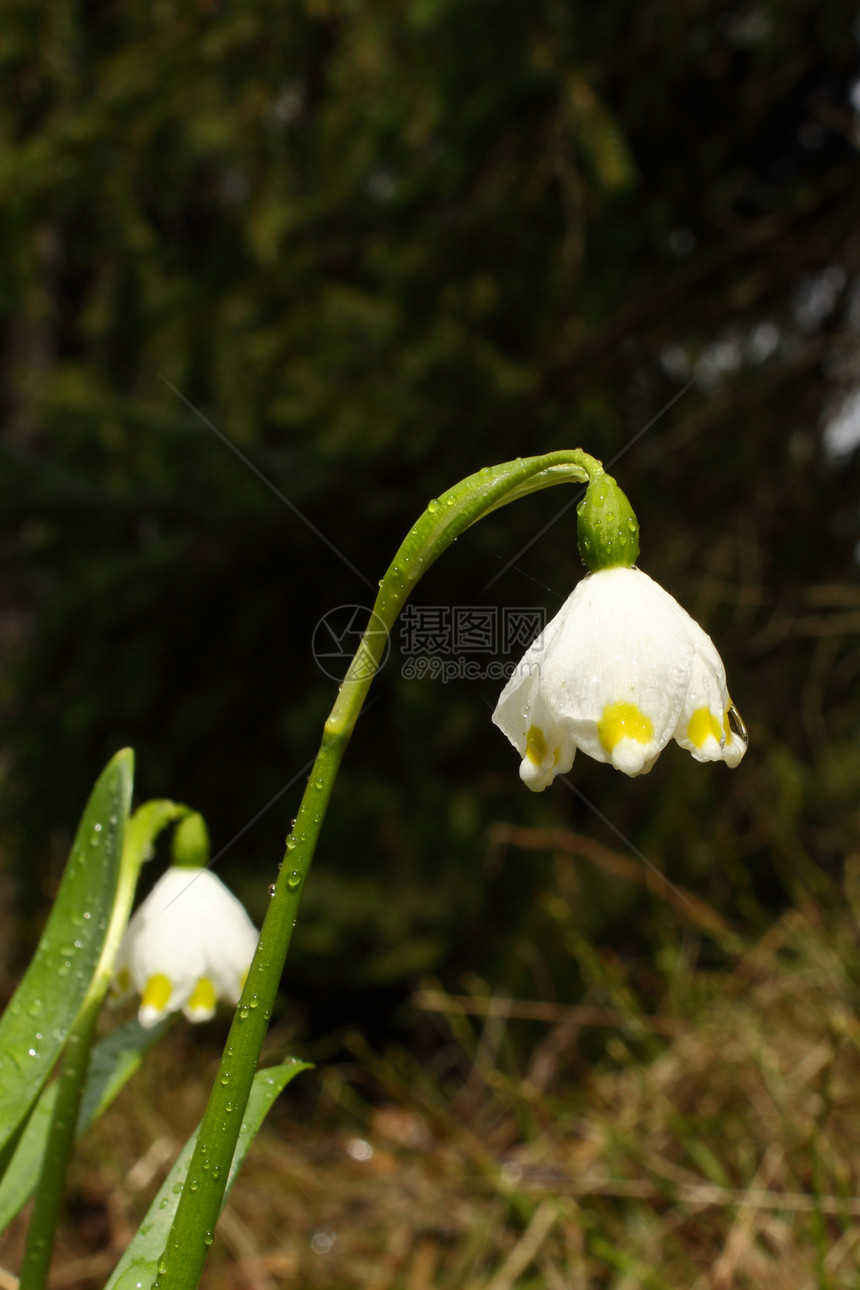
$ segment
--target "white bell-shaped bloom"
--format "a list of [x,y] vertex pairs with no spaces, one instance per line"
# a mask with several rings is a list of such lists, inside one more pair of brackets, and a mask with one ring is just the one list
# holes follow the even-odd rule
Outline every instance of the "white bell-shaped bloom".
[[630,776],[647,773],[672,737],[699,761],[723,760],[730,766],[737,766],[747,747],[746,731],[728,695],[724,667],[712,641],[671,595],[639,569],[619,566],[591,573],[580,582],[557,615],[527,651],[501,695],[492,719],[521,754],[520,778],[532,789],[539,792],[572,766],[577,748],[599,761],[608,762]]
[[190,1021],[198,1022],[212,1018],[218,998],[233,1004],[237,1002],[258,941],[258,932],[241,904],[209,869],[173,866],[163,875],[130,920],[118,953],[114,987],[121,994],[134,988],[142,996],[138,1016],[141,1025],[149,1029],[169,1013],[181,1010]]

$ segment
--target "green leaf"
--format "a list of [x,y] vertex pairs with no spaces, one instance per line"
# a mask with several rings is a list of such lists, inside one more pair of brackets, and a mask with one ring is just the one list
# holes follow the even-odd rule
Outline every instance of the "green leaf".
[[[143,1029],[136,1020],[121,1027],[101,1041],[92,1051],[76,1132],[79,1137],[103,1112],[139,1067],[147,1051],[169,1028],[172,1018],[151,1029]],[[26,1202],[34,1190],[46,1144],[59,1086],[54,1081],[44,1089],[26,1125],[5,1175],[0,1183],[0,1233],[4,1230]]]
[[54,905],[31,964],[0,1021],[0,1149],[7,1149],[36,1099],[56,1061],[83,1002],[98,965],[116,892],[123,849],[124,830],[131,800],[133,777],[133,752],[125,748],[110,761],[97,782],[84,811]]
[[[173,1167],[150,1207],[137,1233],[130,1243],[106,1285],[104,1290],[150,1290],[158,1272],[158,1262],[166,1244],[199,1131],[199,1125],[183,1148]],[[280,1065],[260,1071],[255,1076],[228,1176],[222,1208],[252,1142],[273,1102],[287,1084],[299,1073],[311,1068],[311,1064],[289,1059]],[[199,1241],[205,1241],[204,1233],[199,1233]]]

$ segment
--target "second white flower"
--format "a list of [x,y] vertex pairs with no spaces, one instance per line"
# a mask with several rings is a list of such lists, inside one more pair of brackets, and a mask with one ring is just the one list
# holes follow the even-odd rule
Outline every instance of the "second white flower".
[[608,762],[630,776],[647,773],[672,737],[699,761],[722,760],[735,767],[746,751],[746,733],[727,692],[724,666],[710,638],[668,592],[637,568],[613,567],[587,575],[524,656],[499,699],[493,719],[521,754],[520,778],[536,792],[546,788],[558,774],[570,771],[577,748],[599,761]]

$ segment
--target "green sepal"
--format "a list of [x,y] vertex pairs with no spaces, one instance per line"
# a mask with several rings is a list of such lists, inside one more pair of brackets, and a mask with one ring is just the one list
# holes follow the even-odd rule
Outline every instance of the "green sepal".
[[639,555],[639,523],[629,501],[612,476],[602,473],[589,482],[584,498],[577,507],[578,548],[583,561],[590,572],[616,567],[633,567]]
[[203,816],[197,812],[190,812],[176,825],[172,840],[172,862],[175,867],[202,868],[208,865],[210,857],[210,842],[207,827]]

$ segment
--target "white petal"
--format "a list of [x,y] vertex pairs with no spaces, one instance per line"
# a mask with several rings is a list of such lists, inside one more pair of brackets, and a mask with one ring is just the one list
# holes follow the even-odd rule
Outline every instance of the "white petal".
[[218,955],[210,954],[209,974],[218,991],[219,997],[230,1003],[237,1003],[259,939],[259,933],[242,906],[238,905],[227,926],[226,919],[223,923]]
[[680,610],[675,601],[646,575],[635,569],[615,568],[587,576],[578,586],[559,615],[559,629],[542,662],[539,682],[541,696],[562,730],[577,747],[599,761],[608,761],[629,775],[647,772],[674,731],[687,687],[694,651]]
[[723,717],[728,705],[724,668],[714,646],[704,632],[700,632],[688,690],[674,735],[676,742],[700,761],[722,760],[726,740]]
[[[696,649],[689,688],[674,736],[679,745],[691,752],[692,756],[699,761],[725,760],[729,766],[736,766],[744,755],[747,744],[743,723],[737,718],[727,690],[724,665],[713,643],[700,626],[691,620]],[[730,708],[733,714],[730,720]]]
[[534,791],[541,791],[549,785],[557,774],[567,773],[572,767],[576,746],[554,718],[541,690],[539,666],[530,650],[506,687],[493,714],[493,721],[507,736],[521,754],[520,776],[525,784]]

